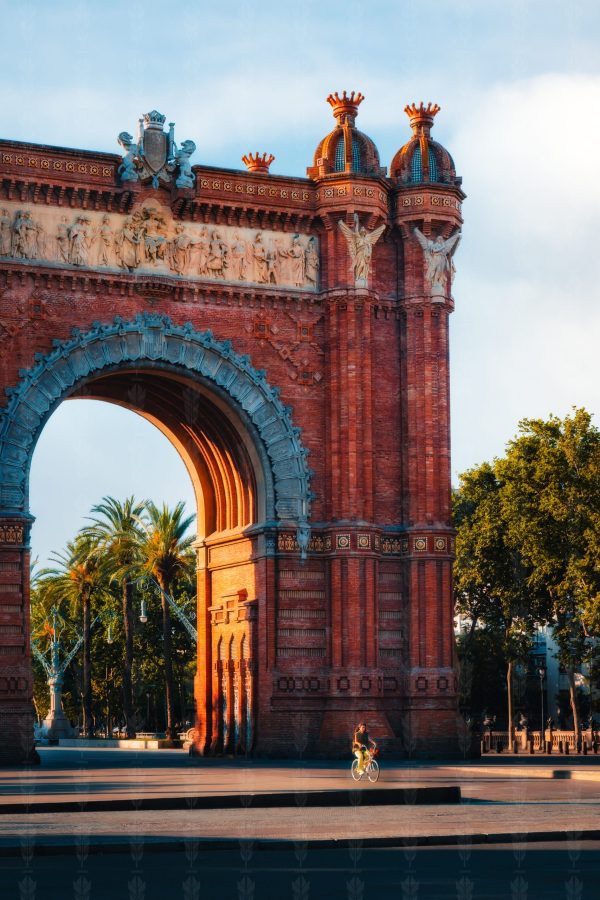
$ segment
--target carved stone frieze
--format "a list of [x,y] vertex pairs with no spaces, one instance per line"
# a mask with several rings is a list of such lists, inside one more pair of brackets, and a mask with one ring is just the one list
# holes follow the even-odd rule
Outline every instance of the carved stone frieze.
[[63,209],[7,202],[0,210],[0,257],[26,262],[83,268],[185,277],[190,280],[214,280],[237,284],[269,285],[316,292],[319,279],[319,250],[317,237],[306,234],[293,234],[224,225],[202,225],[174,220],[170,209],[154,201],[145,201],[128,215],[91,211],[66,213]]
[[13,522],[0,522],[0,545],[19,545],[23,544],[25,537],[25,529],[23,525]]

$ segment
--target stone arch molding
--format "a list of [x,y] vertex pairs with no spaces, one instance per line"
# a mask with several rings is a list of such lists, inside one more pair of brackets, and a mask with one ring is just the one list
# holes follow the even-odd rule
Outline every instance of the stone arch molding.
[[28,510],[27,482],[32,453],[43,425],[56,406],[72,392],[82,380],[106,370],[143,362],[198,375],[211,384],[250,419],[260,438],[269,460],[275,496],[275,517],[283,525],[296,527],[301,550],[307,550],[309,535],[308,521],[310,510],[310,471],[307,464],[308,450],[302,446],[299,428],[292,424],[291,409],[279,401],[279,388],[268,385],[265,372],[252,367],[249,357],[235,352],[230,341],[217,341],[210,330],[198,332],[190,322],[176,326],[167,315],[143,313],[128,321],[116,316],[110,325],[95,321],[87,332],[75,327],[67,341],[53,341],[53,350],[47,354],[36,353],[34,367],[19,372],[20,380],[16,387],[7,388],[8,404],[0,413],[0,513],[7,515],[25,514]]

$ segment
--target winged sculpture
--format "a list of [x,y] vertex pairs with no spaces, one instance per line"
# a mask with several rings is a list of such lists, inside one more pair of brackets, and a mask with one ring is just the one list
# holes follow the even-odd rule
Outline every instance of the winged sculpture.
[[454,267],[452,261],[452,256],[456,249],[461,237],[462,232],[458,231],[445,240],[440,234],[433,240],[428,239],[416,226],[413,233],[423,250],[426,266],[425,274],[430,286],[432,296],[445,296],[449,274],[451,280],[454,273]]
[[358,215],[354,213],[354,229],[350,228],[343,220],[339,220],[338,225],[346,239],[352,262],[355,284],[361,286],[367,285],[371,262],[373,247],[383,233],[386,227],[385,223],[370,232],[363,226],[361,226]]

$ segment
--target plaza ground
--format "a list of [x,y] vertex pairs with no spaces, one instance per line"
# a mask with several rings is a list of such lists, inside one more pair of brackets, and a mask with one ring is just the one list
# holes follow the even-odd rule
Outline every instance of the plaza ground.
[[[600,764],[593,758],[520,758],[491,756],[476,762],[418,763],[383,760],[380,783],[355,785],[350,779],[349,762],[192,760],[180,751],[141,751],[41,748],[42,765],[34,769],[0,769],[0,868],[6,897],[58,898],[77,896],[151,899],[161,896],[200,898],[206,889],[219,887],[222,897],[347,897],[356,900],[364,896],[421,898],[570,897],[597,897],[600,874]],[[436,789],[432,803],[419,803],[419,788]],[[442,789],[460,787],[461,801],[453,794]]]

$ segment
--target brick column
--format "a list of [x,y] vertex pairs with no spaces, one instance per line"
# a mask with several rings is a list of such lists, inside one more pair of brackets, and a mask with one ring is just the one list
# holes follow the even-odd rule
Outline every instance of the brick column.
[[33,518],[27,515],[0,516],[0,765],[11,765],[25,762],[38,763],[40,758],[34,748],[33,724],[34,720],[32,701],[33,686],[30,645],[30,612],[29,581],[30,559],[29,534]]
[[210,608],[212,604],[211,595],[210,572],[207,565],[208,549],[202,540],[195,544],[197,555],[197,629],[198,633],[197,650],[197,666],[194,687],[194,692],[196,703],[196,736],[194,742],[194,752],[201,755],[208,753],[211,744],[212,732],[212,659],[211,618]]
[[454,751],[457,740],[456,719],[456,679],[453,667],[453,626],[452,564],[453,536],[451,512],[448,322],[452,304],[449,298],[433,300],[427,295],[422,276],[423,266],[422,251],[407,228],[405,251],[406,271],[412,290],[407,290],[403,305],[402,352],[402,399],[405,428],[403,461],[407,538],[405,543],[408,591],[409,650],[407,681],[410,741],[418,754]]

